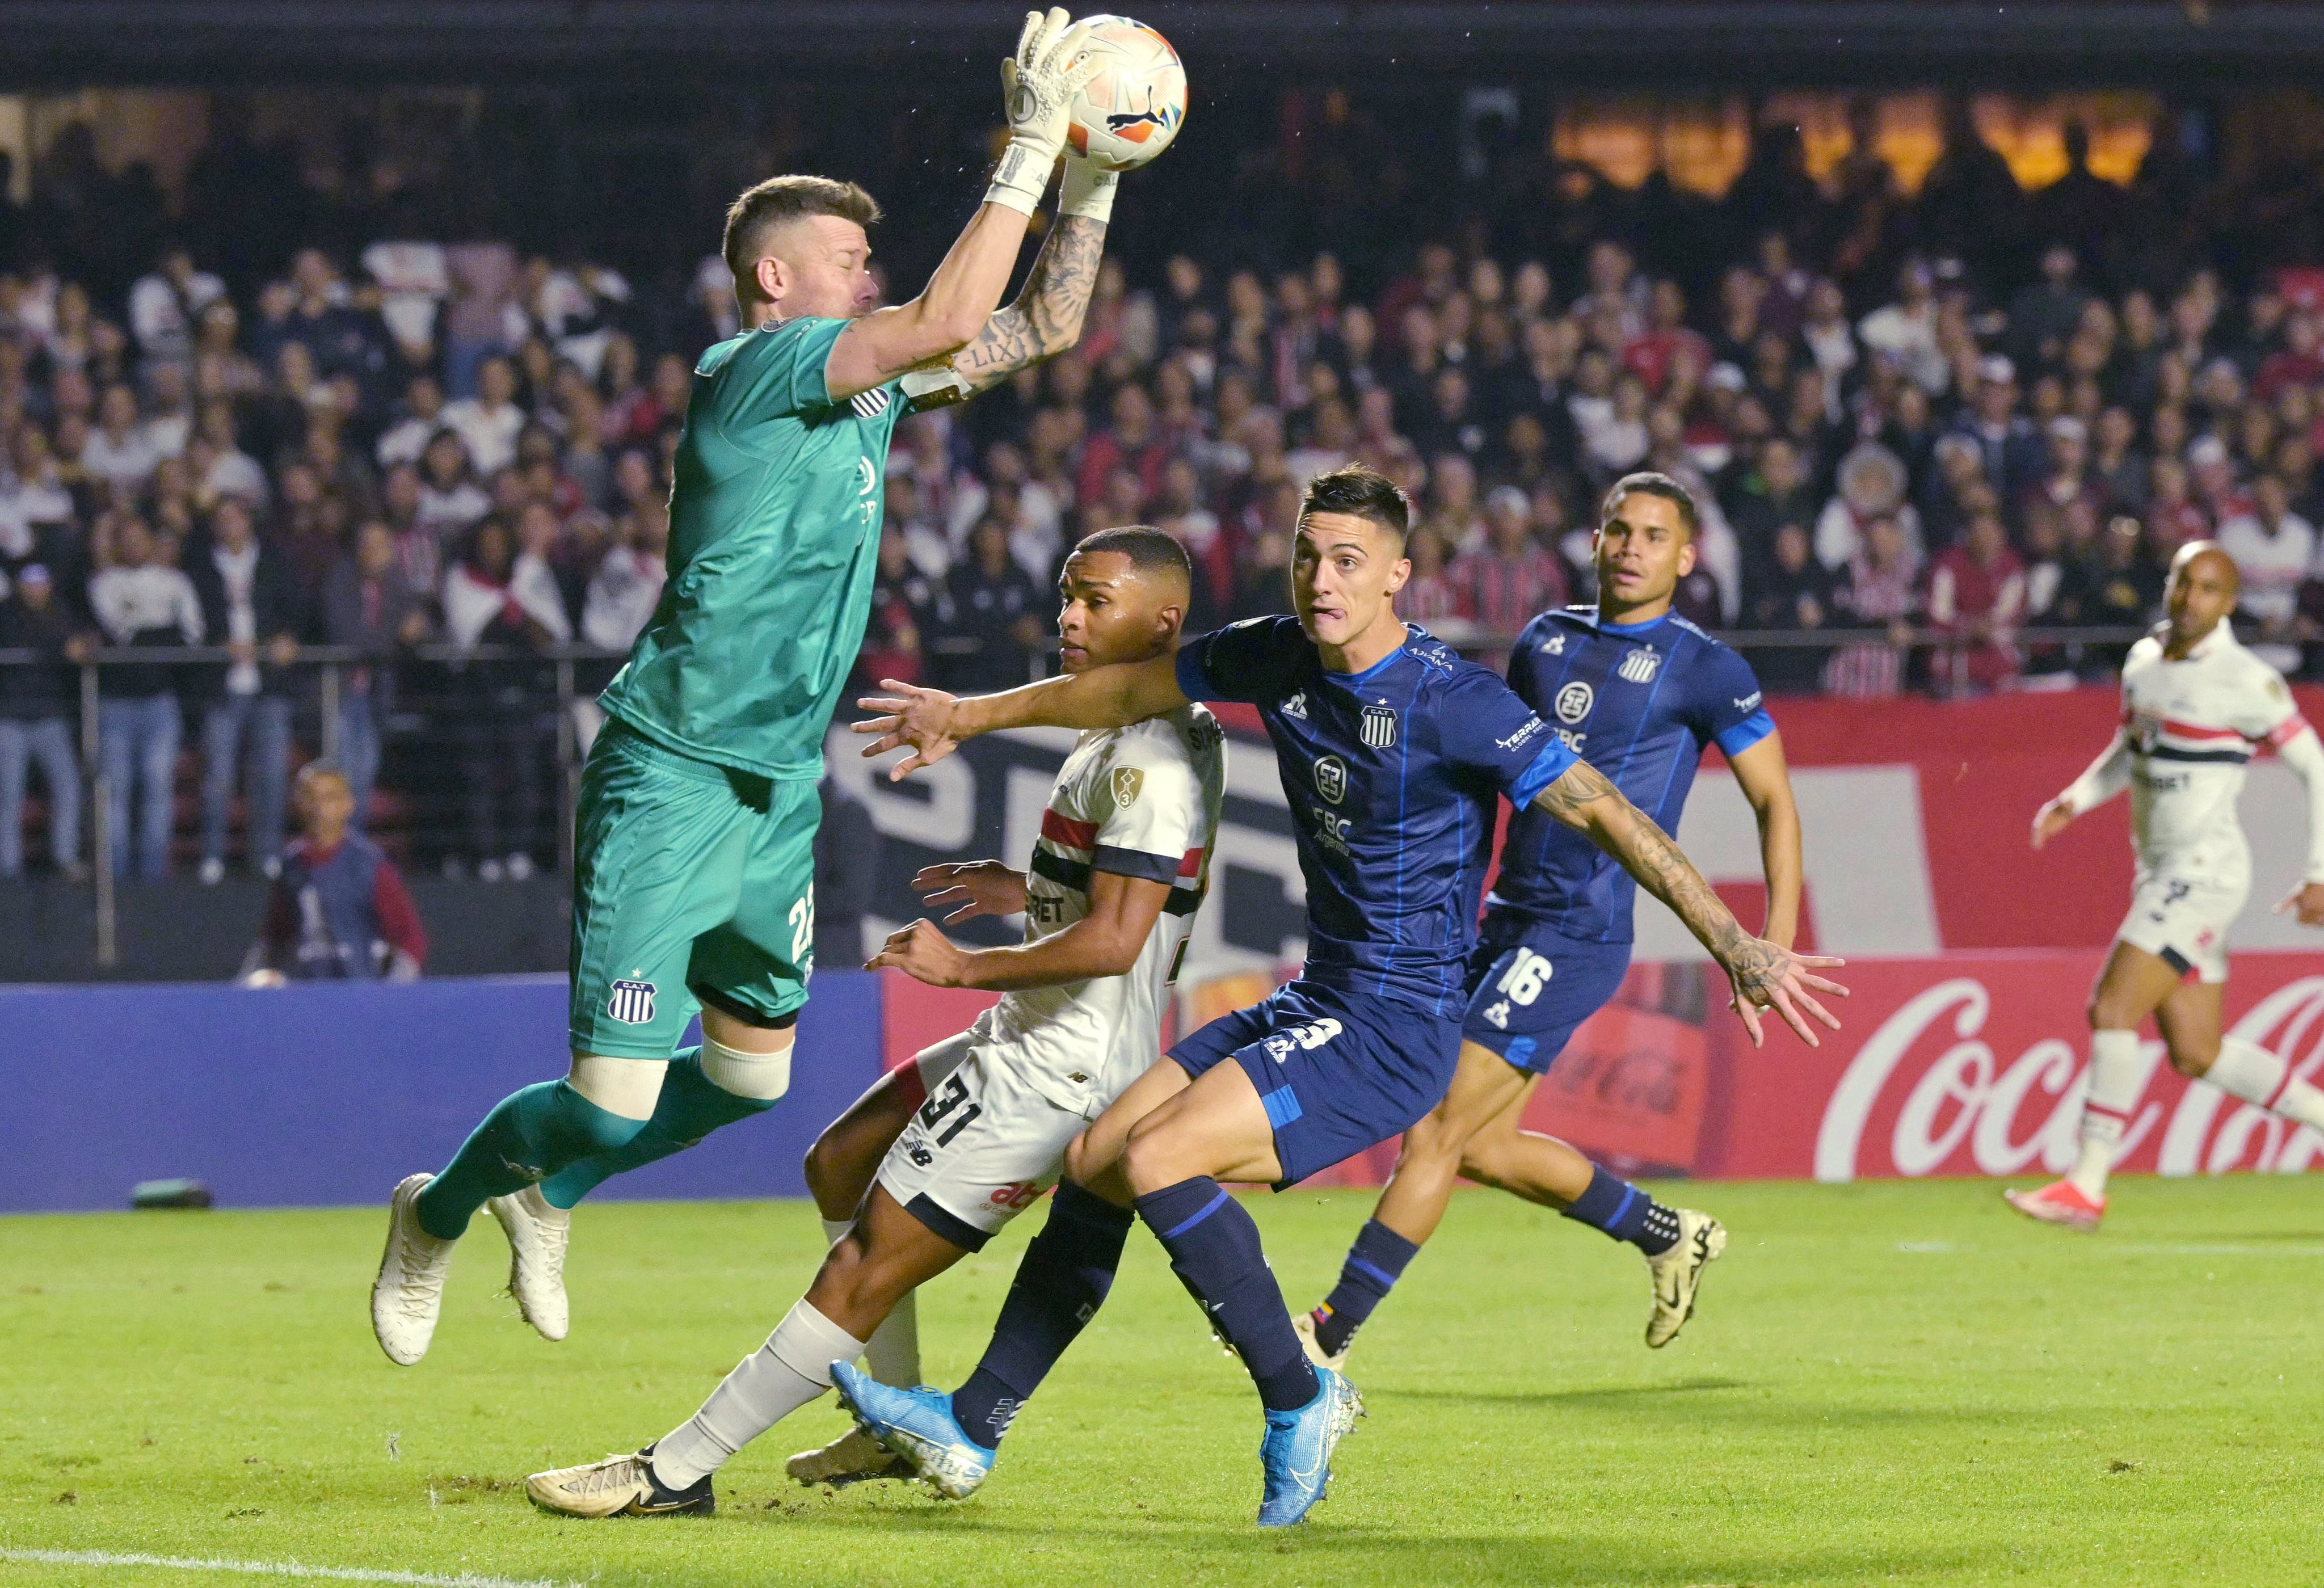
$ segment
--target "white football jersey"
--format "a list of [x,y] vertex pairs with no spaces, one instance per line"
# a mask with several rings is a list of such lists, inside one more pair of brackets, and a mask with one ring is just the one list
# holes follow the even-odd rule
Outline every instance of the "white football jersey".
[[1086,917],[1093,870],[1171,884],[1172,891],[1133,967],[1127,974],[1009,993],[972,1029],[979,1039],[1008,1044],[1027,1059],[1024,1079],[1049,1101],[1093,1119],[1159,1057],[1162,1015],[1198,908],[1207,889],[1211,852],[1221,819],[1225,775],[1223,732],[1205,707],[1193,705],[1129,726],[1084,733],[1059,773],[1043,817],[1028,877],[1026,941],[1037,942]]
[[2122,672],[2123,734],[2110,756],[2127,755],[2135,850],[2142,872],[2214,880],[2225,887],[2248,886],[2251,856],[2237,817],[2237,803],[2253,749],[2263,743],[2279,749],[2307,728],[2281,675],[2238,642],[2223,621],[2181,660],[2167,659],[2159,634],[2141,639],[2129,652]]

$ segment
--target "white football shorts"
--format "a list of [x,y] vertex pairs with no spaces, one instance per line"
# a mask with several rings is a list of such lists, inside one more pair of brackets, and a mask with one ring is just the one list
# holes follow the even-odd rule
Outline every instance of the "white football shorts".
[[926,1049],[914,1059],[927,1098],[882,1160],[876,1182],[934,1233],[973,1252],[1058,1180],[1067,1146],[1089,1122],[1084,1114],[1055,1104],[1023,1082],[1021,1059],[1010,1046],[982,1041],[966,1032]]
[[2227,939],[2229,928],[2243,910],[2249,885],[2222,885],[2215,881],[2157,872],[2142,879],[2135,888],[2131,909],[2117,934],[2117,939],[2161,957],[2183,974],[2191,968],[2204,983],[2220,983],[2227,979]]

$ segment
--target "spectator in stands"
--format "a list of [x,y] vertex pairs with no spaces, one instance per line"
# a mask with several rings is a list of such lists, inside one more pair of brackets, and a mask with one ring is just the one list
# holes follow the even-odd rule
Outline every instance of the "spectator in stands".
[[[1741,614],[1747,628],[1785,633],[1815,634],[1831,626],[1835,616],[1831,577],[1816,559],[1807,531],[1794,522],[1780,527],[1775,540],[1773,568],[1758,580],[1754,596]],[[1827,653],[1823,647],[1786,644],[1770,649],[1754,661],[1755,670],[1768,691],[1782,694],[1811,692],[1816,688]]]
[[[479,877],[487,882],[530,877],[541,817],[542,766],[553,718],[537,665],[521,660],[478,659],[455,665],[451,673],[466,806],[469,856]],[[463,554],[446,579],[442,600],[447,637],[455,645],[467,650],[488,645],[528,651],[571,639],[571,630],[553,572],[535,556],[520,556],[512,533],[499,516],[486,518],[470,533]]]
[[279,869],[288,780],[290,731],[290,679],[282,670],[295,659],[305,614],[290,573],[279,558],[256,538],[247,506],[228,497],[212,512],[208,535],[192,551],[189,576],[201,604],[204,634],[230,651],[230,660],[211,682],[203,720],[202,847],[199,878],[208,886],[224,877],[227,824],[238,759],[244,769],[245,855],[250,867],[272,878]]
[[1557,555],[1532,535],[1531,505],[1524,492],[1507,485],[1495,488],[1486,500],[1486,543],[1458,559],[1450,572],[1462,614],[1473,619],[1479,629],[1498,641],[1510,640],[1544,609],[1566,604],[1567,584]]
[[2046,462],[2041,436],[2030,420],[2017,411],[2019,394],[2015,364],[2006,356],[1991,354],[1978,360],[1973,396],[1953,429],[1975,446],[1987,483],[2005,501],[2015,500],[2034,485]]
[[0,651],[24,650],[36,653],[33,663],[0,668],[0,879],[22,875],[24,800],[29,764],[38,763],[44,785],[50,857],[59,875],[77,882],[86,874],[79,862],[80,774],[77,744],[79,681],[76,665],[91,654],[91,641],[56,594],[53,577],[44,564],[27,563],[15,569],[11,594],[0,599]]
[[1826,663],[1822,686],[1831,693],[1859,697],[1888,697],[1899,693],[1904,684],[1912,617],[1919,607],[1917,590],[1918,564],[1895,521],[1877,517],[1864,526],[1861,549],[1832,592],[1836,627],[1885,635],[1885,639],[1858,640],[1836,649]]
[[2316,528],[2289,510],[2289,494],[2282,480],[2273,475],[2261,475],[2253,485],[2248,510],[2220,522],[2216,540],[2236,563],[2243,583],[2237,613],[2255,627],[2254,651],[2286,675],[2299,671],[2302,642],[2316,638],[2315,625],[2300,611],[2300,590],[2319,561]]
[[418,464],[435,433],[444,426],[445,402],[439,383],[429,374],[415,374],[406,387],[400,417],[381,434],[374,451],[381,468],[388,469],[401,464]]
[[429,946],[423,927],[401,875],[375,845],[352,826],[355,804],[344,773],[326,762],[313,762],[300,771],[294,794],[302,833],[290,845],[272,885],[262,928],[244,964],[241,979],[250,986],[281,986],[288,979],[416,981],[422,974]]
[[129,326],[141,351],[149,358],[179,365],[191,361],[196,324],[203,310],[226,298],[226,284],[216,275],[198,269],[191,252],[181,243],[165,245],[153,272],[139,279],[131,288],[127,300]]
[[339,673],[337,760],[353,801],[351,822],[358,831],[369,828],[384,723],[394,706],[400,652],[428,639],[429,625],[425,600],[406,577],[398,558],[394,533],[383,521],[372,518],[357,528],[352,550],[334,566],[323,583],[317,625],[324,644],[360,651],[363,658]]
[[485,357],[477,371],[478,395],[445,403],[438,416],[441,426],[460,439],[470,464],[479,475],[488,477],[515,461],[517,440],[525,422],[524,411],[514,402],[518,386],[515,370],[506,357]]
[[1962,543],[1941,553],[1932,572],[1927,605],[1932,625],[1949,638],[1934,655],[1939,691],[1954,697],[1994,691],[2015,680],[2020,665],[2013,637],[2024,611],[2025,580],[2023,566],[2010,548],[1999,513],[1989,509],[1972,514]]
[[[174,778],[183,729],[175,672],[166,663],[135,662],[104,668],[100,673],[100,767],[109,787],[106,818],[114,874],[131,876],[132,784],[138,791],[134,874],[150,882],[169,874]],[[176,543],[157,536],[135,515],[121,515],[109,523],[110,562],[89,581],[89,606],[109,646],[122,650],[198,646],[204,638],[203,616],[195,587],[179,567]]]
[[973,693],[1010,688],[1034,678],[1034,660],[1046,645],[1042,617],[1047,605],[1046,596],[1010,554],[1007,525],[988,515],[971,531],[967,557],[954,565],[945,577],[947,610],[932,648],[932,675],[936,686],[956,693]]
[[1816,520],[1813,542],[1816,556],[1827,569],[1845,569],[1861,555],[1863,526],[1874,518],[1886,518],[1895,525],[1915,558],[1926,553],[1918,512],[1905,500],[1908,477],[1903,460],[1876,441],[1861,442],[1840,459],[1837,474],[1838,490]]
[[139,407],[135,392],[126,383],[106,387],[98,408],[97,424],[79,455],[80,466],[97,482],[134,493],[152,472],[161,457],[139,422]]
[[1413,531],[1406,548],[1413,570],[1394,601],[1395,611],[1405,621],[1424,624],[1439,638],[1456,644],[1466,643],[1477,629],[1465,610],[1462,591],[1449,568],[1443,541],[1434,530],[1424,524]]

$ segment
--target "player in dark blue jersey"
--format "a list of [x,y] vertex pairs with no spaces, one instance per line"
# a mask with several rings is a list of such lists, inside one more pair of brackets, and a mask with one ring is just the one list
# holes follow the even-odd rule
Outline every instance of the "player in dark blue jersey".
[[1395,617],[1390,600],[1406,581],[1407,504],[1391,481],[1353,466],[1319,476],[1307,490],[1293,547],[1295,618],[1258,619],[1186,642],[1174,660],[1113,666],[968,701],[901,686],[864,706],[887,714],[857,728],[881,736],[868,753],[911,744],[894,776],[942,757],[961,739],[1007,726],[1116,726],[1206,697],[1256,703],[1276,750],[1308,893],[1310,956],[1302,979],[1190,1036],[1139,1080],[1075,1142],[1050,1221],[1028,1249],[982,1362],[959,1391],[894,1390],[835,1363],[835,1382],[862,1426],[947,1495],[964,1495],[982,1482],[1008,1423],[1104,1297],[1134,1211],[1157,1234],[1182,1280],[1252,1374],[1264,1406],[1262,1527],[1297,1522],[1323,1493],[1332,1450],[1360,1407],[1338,1372],[1309,1364],[1263,1254],[1255,1223],[1219,1182],[1270,1182],[1280,1187],[1409,1128],[1443,1096],[1458,1056],[1467,960],[1499,794],[1543,808],[1612,854],[1676,911],[1733,977],[1754,1031],[1757,1008],[1772,1005],[1809,1041],[1809,1016],[1834,1024],[1809,990],[1838,991],[1787,949],[1750,937],[1665,835],[1499,680]]
[[[1646,1334],[1649,1347],[1665,1345],[1688,1319],[1702,1269],[1724,1249],[1725,1231],[1706,1214],[1666,1207],[1554,1138],[1518,1129],[1530,1093],[1579,1026],[1617,992],[1630,963],[1636,881],[1599,847],[1536,808],[1515,811],[1478,946],[1471,955],[1460,1059],[1447,1095],[1406,1136],[1396,1169],[1324,1304],[1295,1322],[1314,1361],[1339,1368],[1356,1333],[1439,1223],[1458,1177],[1506,1189],[1637,1245],[1648,1261],[1654,1298]],[[1695,505],[1682,484],[1663,474],[1627,475],[1608,492],[1594,547],[1600,595],[1596,607],[1546,611],[1526,629],[1509,655],[1508,681],[1515,694],[1554,725],[1554,732],[1664,830],[1674,830],[1705,747],[1718,744],[1757,816],[1768,895],[1766,939],[1789,946],[1796,928],[1802,872],[1800,833],[1781,743],[1748,662],[1670,609],[1677,585],[1694,567]]]

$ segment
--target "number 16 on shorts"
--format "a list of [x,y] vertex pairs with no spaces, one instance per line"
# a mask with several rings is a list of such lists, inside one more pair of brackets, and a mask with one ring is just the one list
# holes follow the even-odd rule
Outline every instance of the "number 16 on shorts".
[[1554,973],[1550,959],[1522,946],[1515,950],[1508,965],[1494,986],[1500,997],[1485,1009],[1482,1017],[1497,1028],[1506,1029],[1512,1005],[1532,1006]]

